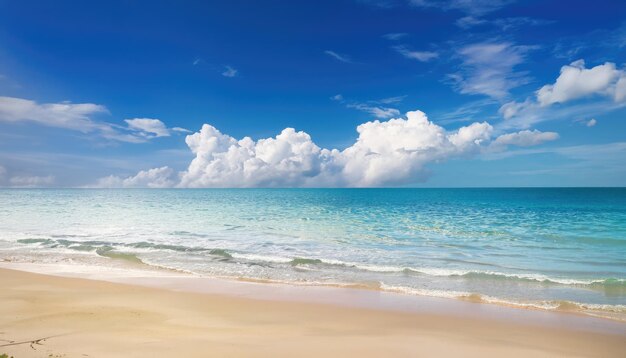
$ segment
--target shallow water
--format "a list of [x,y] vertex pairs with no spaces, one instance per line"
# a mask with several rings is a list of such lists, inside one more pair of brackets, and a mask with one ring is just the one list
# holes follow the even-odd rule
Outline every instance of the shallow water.
[[110,190],[73,189],[55,190],[0,190],[0,259],[22,262],[74,262],[100,264],[103,259],[128,261],[187,271],[202,275],[295,283],[355,286],[413,294],[459,298],[541,308],[626,313],[626,189],[282,189]]

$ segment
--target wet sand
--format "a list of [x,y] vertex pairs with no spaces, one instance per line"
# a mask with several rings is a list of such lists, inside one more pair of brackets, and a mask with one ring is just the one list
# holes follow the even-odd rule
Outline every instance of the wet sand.
[[575,327],[530,324],[515,320],[504,320],[478,315],[444,314],[436,310],[432,312],[407,312],[354,306],[270,299],[210,292],[187,292],[173,287],[161,288],[37,274],[0,268],[0,352],[19,357],[199,357],[355,356],[372,357],[392,356],[533,357],[621,357],[626,350],[626,335],[619,332],[586,331]]

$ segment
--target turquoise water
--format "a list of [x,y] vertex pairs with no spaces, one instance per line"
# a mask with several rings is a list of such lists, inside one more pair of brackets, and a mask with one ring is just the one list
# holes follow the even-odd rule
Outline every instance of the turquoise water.
[[60,190],[0,190],[0,259],[22,262],[99,263],[120,260],[182,270],[200,275],[303,284],[353,286],[412,294],[451,297],[542,308],[626,313],[626,189],[281,189],[121,190],[74,189]]

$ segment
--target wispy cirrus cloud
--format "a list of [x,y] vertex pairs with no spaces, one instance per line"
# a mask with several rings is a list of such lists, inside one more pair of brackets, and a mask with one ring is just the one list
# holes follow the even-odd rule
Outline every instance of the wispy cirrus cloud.
[[356,2],[362,4],[382,9],[389,9],[394,8],[403,4],[403,0],[356,0]]
[[55,177],[51,175],[42,176],[18,174],[19,175],[9,175],[9,171],[5,167],[0,165],[0,187],[30,188],[43,187],[47,187],[52,185],[55,181]]
[[347,100],[340,94],[331,97],[331,100],[344,104],[348,108],[355,109],[369,114],[376,118],[385,119],[400,115],[400,110],[386,106],[387,105],[401,102],[407,96],[400,96],[384,98],[379,100],[374,100],[363,102]]
[[105,106],[91,103],[72,103],[67,101],[55,103],[40,103],[26,99],[11,97],[0,97],[0,122],[11,123],[34,123],[50,127],[62,128],[87,134],[94,134],[106,139],[123,142],[140,143],[155,137],[169,136],[169,131],[165,124],[158,119],[138,118],[125,120],[126,126],[119,125],[99,120],[95,117],[110,113]]
[[226,64],[224,71],[222,72],[222,76],[231,78],[237,76],[239,72],[239,71],[231,66],[227,65]]
[[507,42],[484,42],[464,46],[457,51],[457,55],[461,60],[460,72],[449,74],[449,78],[459,92],[463,94],[474,94],[485,95],[498,100],[504,99],[509,95],[509,91],[530,81],[527,73],[516,71],[516,67],[523,63],[529,50],[535,48],[531,46],[520,46]]
[[437,52],[429,51],[418,51],[410,50],[407,46],[401,45],[397,46],[393,46],[392,48],[403,56],[409,59],[413,59],[422,62],[427,62],[436,58],[440,56]]
[[157,119],[145,118],[135,118],[133,119],[126,119],[125,121],[130,129],[150,136],[159,137],[170,136],[170,132],[163,122]]
[[341,62],[346,63],[352,63],[352,60],[346,55],[340,54],[336,52],[329,50],[325,50],[324,53],[329,56]]
[[405,33],[388,33],[382,36],[382,37],[388,40],[392,41],[396,41],[406,37],[409,34]]
[[434,8],[446,11],[450,11],[454,10],[469,14],[476,16],[482,15],[496,11],[516,1],[517,0],[409,0],[409,2],[412,6],[424,8]]
[[383,119],[387,119],[396,116],[400,115],[400,111],[397,109],[388,107],[378,106],[368,104],[364,103],[350,103],[345,105],[347,108],[351,108],[368,113],[376,118]]
[[477,26],[493,26],[502,31],[507,31],[517,29],[526,26],[539,26],[552,24],[555,21],[552,21],[527,17],[513,17],[493,19],[494,20],[471,16],[465,16],[458,19],[455,23],[457,26],[463,29],[468,29]]
[[377,101],[377,102],[385,104],[389,104],[402,102],[407,96],[408,95],[404,95],[400,96],[397,96],[384,98]]
[[44,187],[51,186],[55,180],[54,176],[49,175],[47,176],[15,176],[10,178],[9,181],[11,187],[26,188],[31,188]]

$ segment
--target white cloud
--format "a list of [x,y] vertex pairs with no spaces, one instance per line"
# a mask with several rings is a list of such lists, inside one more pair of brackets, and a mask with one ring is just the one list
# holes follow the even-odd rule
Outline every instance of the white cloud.
[[179,127],[172,127],[171,130],[176,132],[185,133],[191,133],[193,132],[185,128]]
[[99,179],[93,187],[108,188],[135,188],[139,187],[160,188],[172,187],[176,184],[177,180],[174,170],[166,166],[142,171],[134,176],[124,178],[117,176],[110,176]]
[[384,38],[391,41],[396,41],[405,37],[409,35],[406,33],[389,33],[382,36]]
[[125,121],[130,129],[142,133],[142,135],[149,137],[151,136],[158,137],[170,136],[170,132],[163,122],[157,119],[143,118],[136,118],[132,119],[126,119]]
[[51,175],[45,176],[23,175],[15,175],[11,176],[7,170],[7,169],[0,165],[0,187],[4,187],[29,188],[46,187],[51,185],[55,182],[55,177]]
[[492,21],[493,25],[499,27],[502,31],[506,31],[511,29],[515,29],[524,26],[536,26],[552,24],[554,22],[549,20],[531,18],[527,17],[512,17],[508,18],[496,19]]
[[414,51],[410,50],[405,46],[400,45],[392,47],[399,53],[405,57],[410,59],[414,59],[422,62],[426,62],[436,58],[440,55],[436,52],[428,51]]
[[481,98],[483,99],[474,100],[463,104],[455,109],[440,113],[437,114],[438,121],[437,122],[441,124],[446,124],[458,122],[468,122],[475,121],[475,118],[485,118],[486,111],[491,112],[491,107],[498,103],[498,102],[490,98]]
[[516,46],[510,43],[485,42],[466,46],[460,49],[458,53],[462,60],[461,73],[453,74],[450,77],[455,83],[459,92],[465,94],[481,94],[497,99],[501,99],[507,97],[511,89],[527,83],[529,80],[524,72],[514,72],[515,67],[524,62],[525,54],[533,47],[525,46]]
[[445,11],[456,10],[465,13],[475,15],[483,15],[497,10],[515,1],[516,0],[410,0],[410,4],[417,7],[430,8],[438,8]]
[[393,8],[397,6],[401,3],[402,0],[357,0],[357,2],[374,7],[384,9],[389,9]]
[[351,103],[346,105],[346,107],[356,109],[368,113],[377,118],[385,119],[400,115],[400,111],[398,109],[380,106],[376,106],[362,103]]
[[408,95],[403,95],[401,96],[389,97],[378,100],[379,103],[387,104],[398,103],[403,101],[407,96]]
[[200,131],[186,137],[186,142],[195,157],[186,170],[176,175],[170,167],[155,168],[127,178],[112,176],[101,179],[96,186],[115,187],[133,187],[137,186],[158,187],[174,186],[181,187],[361,187],[404,185],[426,180],[429,173],[427,165],[457,157],[467,157],[486,151],[493,152],[493,143],[497,142],[503,151],[507,145],[528,146],[556,139],[556,133],[548,133],[525,131],[499,137],[492,142],[493,127],[486,122],[476,123],[450,131],[430,121],[422,111],[407,112],[405,118],[366,122],[357,127],[358,137],[354,144],[342,150],[322,148],[315,144],[307,133],[287,128],[275,137],[256,140],[246,137],[238,140],[207,124],[203,125]]
[[484,24],[489,22],[486,20],[482,19],[472,16],[466,16],[461,18],[460,18],[455,22],[457,26],[458,26],[463,29],[467,29],[476,26]]
[[578,60],[562,67],[559,76],[554,84],[549,84],[544,86],[537,91],[537,101],[542,106],[548,106],[557,103],[564,103],[573,100],[593,95],[602,95],[612,97],[616,102],[623,101],[626,97],[626,74],[621,70],[617,70],[615,64],[610,62],[587,69],[584,60]]
[[351,63],[352,62],[350,58],[348,56],[336,53],[336,52],[329,50],[324,51],[325,54],[341,62],[347,63]]
[[509,119],[513,117],[526,110],[534,105],[528,98],[525,102],[518,102],[512,101],[504,104],[500,107],[499,112],[503,117],[505,119]]
[[456,21],[456,25],[463,29],[468,29],[475,26],[484,25],[491,25],[497,27],[502,31],[506,31],[519,28],[525,26],[535,26],[551,24],[552,22],[547,20],[530,18],[531,17],[517,17],[501,18],[493,20],[489,20],[472,16],[467,16],[460,18]]
[[[508,102],[501,106],[499,112],[507,121],[503,122],[503,127],[528,127],[535,123],[546,120],[568,118],[577,121],[584,121],[591,116],[623,107],[626,103],[626,71],[616,69],[615,64],[610,62],[587,69],[583,60],[579,60],[561,68],[561,72],[554,84],[546,84],[535,93],[535,97],[528,98],[523,102]],[[594,97],[601,99],[600,101],[585,101],[569,104],[569,103],[581,98]],[[568,103],[568,106],[552,106],[558,103]],[[595,125],[596,121],[587,121],[589,126]]]
[[486,123],[476,123],[453,132],[449,132],[429,121],[422,111],[407,112],[407,119],[393,119],[383,122],[375,121],[362,124],[356,128],[360,136],[353,145],[342,151],[323,149],[314,144],[308,134],[288,128],[275,137],[255,141],[248,137],[238,140],[222,133],[212,126],[204,124],[201,131],[187,137],[186,142],[196,157],[182,175],[179,187],[227,186],[243,187],[256,186],[364,186],[397,185],[423,179],[427,176],[426,164],[460,155],[465,155],[479,151],[481,142],[489,139],[492,128]]
[[75,104],[68,102],[39,104],[34,101],[19,98],[9,97],[0,97],[0,121],[10,122],[29,121],[52,127],[57,127],[75,130],[83,132],[90,132],[102,129],[103,124],[92,121],[91,116],[101,113],[108,113],[106,107],[100,105],[89,103]]
[[592,127],[596,125],[597,123],[596,119],[590,119],[590,120],[586,122],[586,126],[588,127]]
[[558,133],[552,132],[543,132],[536,130],[525,130],[514,133],[504,134],[496,138],[492,144],[496,146],[504,145],[502,146],[512,145],[525,147],[538,145],[548,141],[552,141],[558,139],[559,137]]
[[360,102],[346,100],[341,94],[337,94],[329,98],[332,100],[338,102],[344,105],[348,108],[355,109],[369,114],[376,118],[385,119],[400,115],[400,111],[395,108],[386,107],[385,105],[401,102],[406,96],[389,97],[374,101]]
[[386,104],[397,103],[403,100],[407,96],[401,96],[385,98],[377,101],[369,101],[365,103],[353,101],[346,101],[342,94],[338,94],[329,98],[332,100],[344,104],[347,108],[356,109],[368,113],[376,118],[385,119],[400,115],[400,111],[398,109],[382,106],[380,104]]
[[54,176],[14,176],[9,179],[10,185],[14,187],[27,187],[25,188],[36,187],[49,186],[54,183]]
[[225,68],[224,72],[222,72],[222,74],[224,77],[228,77],[230,78],[234,77],[238,75],[238,70],[232,67],[227,65]]
[[70,102],[48,103],[41,104],[34,101],[20,98],[0,96],[0,122],[16,123],[21,122],[29,122],[47,126],[77,131],[83,133],[93,133],[110,140],[134,143],[140,143],[152,138],[169,135],[169,131],[160,120],[143,118],[126,120],[127,127],[114,124],[94,119],[95,115],[109,113],[105,106],[89,103],[83,103],[75,104]]

